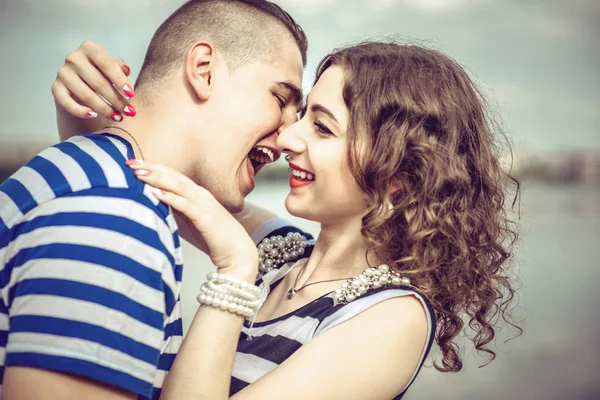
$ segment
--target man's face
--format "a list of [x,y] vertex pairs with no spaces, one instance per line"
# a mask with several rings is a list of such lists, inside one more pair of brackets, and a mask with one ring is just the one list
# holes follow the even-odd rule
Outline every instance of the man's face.
[[269,62],[257,62],[237,68],[231,73],[221,71],[215,79],[214,89],[207,103],[208,118],[203,118],[202,135],[211,135],[205,143],[209,143],[208,148],[198,149],[202,154],[199,158],[193,172],[199,182],[214,195],[219,202],[232,212],[238,212],[243,209],[244,199],[255,187],[254,176],[266,163],[274,162],[280,155],[276,148],[276,138],[278,133],[297,121],[297,110],[301,97],[303,67],[301,53],[293,40],[285,40],[276,60]]

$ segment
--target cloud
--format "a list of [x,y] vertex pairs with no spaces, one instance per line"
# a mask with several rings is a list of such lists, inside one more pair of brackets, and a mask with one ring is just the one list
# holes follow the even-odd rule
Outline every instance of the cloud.
[[[134,9],[138,10],[142,7],[150,7],[167,5],[172,7],[174,9],[184,3],[184,0],[129,0],[125,1],[105,0],[54,0],[45,4],[53,8],[63,8],[68,9],[75,8],[80,10],[83,9],[95,9],[112,10],[113,13],[118,11]],[[37,8],[44,5],[40,0],[22,0],[22,2]]]
[[592,99],[581,96],[576,97],[568,96],[564,93],[558,94],[544,93],[526,88],[522,85],[511,83],[497,83],[485,89],[492,102],[515,111],[523,111],[530,112],[534,115],[550,115],[567,118],[575,118],[581,121],[596,121],[600,120],[600,101],[597,99]]
[[476,6],[489,0],[401,0],[405,5],[429,12],[445,12],[450,11],[465,10],[474,6]]
[[513,108],[522,108],[528,106],[531,102],[532,94],[526,90],[520,85],[509,83],[501,83],[493,86],[493,88],[487,89],[491,97],[497,102],[502,105],[509,105]]
[[341,3],[341,0],[304,0],[300,1],[296,0],[279,0],[275,2],[285,9],[291,12],[293,10],[301,10],[316,11],[326,6],[336,3]]
[[396,0],[373,0],[368,3],[371,9],[375,11],[382,11],[393,8],[393,7],[397,5],[398,1]]

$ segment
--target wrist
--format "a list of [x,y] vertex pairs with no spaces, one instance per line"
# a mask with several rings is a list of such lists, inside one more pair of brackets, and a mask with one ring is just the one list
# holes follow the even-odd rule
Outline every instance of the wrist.
[[235,275],[225,274],[219,272],[208,273],[206,282],[202,284],[197,299],[200,304],[210,306],[246,317],[250,318],[256,314],[263,301],[260,288],[252,283],[242,280],[239,276],[239,271]]
[[255,284],[258,272],[258,269],[256,265],[245,264],[240,264],[234,266],[222,268],[217,268],[217,273],[238,278],[250,284]]

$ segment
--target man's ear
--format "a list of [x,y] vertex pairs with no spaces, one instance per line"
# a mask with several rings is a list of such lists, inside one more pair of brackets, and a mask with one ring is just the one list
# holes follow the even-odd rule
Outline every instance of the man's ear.
[[212,88],[212,79],[217,62],[217,55],[215,47],[212,43],[205,41],[201,41],[195,43],[188,51],[186,59],[186,77],[192,89],[201,101],[206,101],[210,96]]

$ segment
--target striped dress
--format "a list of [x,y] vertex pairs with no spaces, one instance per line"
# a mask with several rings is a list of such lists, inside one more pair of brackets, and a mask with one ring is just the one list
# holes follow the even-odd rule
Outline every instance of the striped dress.
[[150,193],[151,188],[137,179],[125,161],[134,157],[130,144],[117,136],[104,134],[78,136],[44,150],[0,186],[0,383],[6,367],[25,366],[80,375],[136,393],[139,399],[157,399],[165,376],[182,341],[182,328],[179,296],[182,271],[182,254],[176,225],[170,210]]
[[[415,296],[422,304],[427,316],[428,325],[427,342],[422,352],[419,363],[408,384],[393,400],[401,399],[416,377],[433,344],[436,323],[434,313],[430,303],[426,298],[410,287],[394,286],[371,290],[349,304],[334,306],[332,293],[327,294],[292,312],[272,320],[250,324],[246,320],[239,340],[233,368],[230,390],[230,395],[235,394],[274,369],[302,346],[313,338],[346,321],[374,305],[391,298],[407,296]],[[266,222],[252,235],[257,245],[263,238],[278,235],[284,236],[289,232],[298,232],[311,239],[303,257],[309,257],[315,244],[311,235],[291,226],[284,220],[277,218]],[[281,281],[301,260],[285,263],[281,268],[273,270],[258,279],[257,284],[273,290]]]

